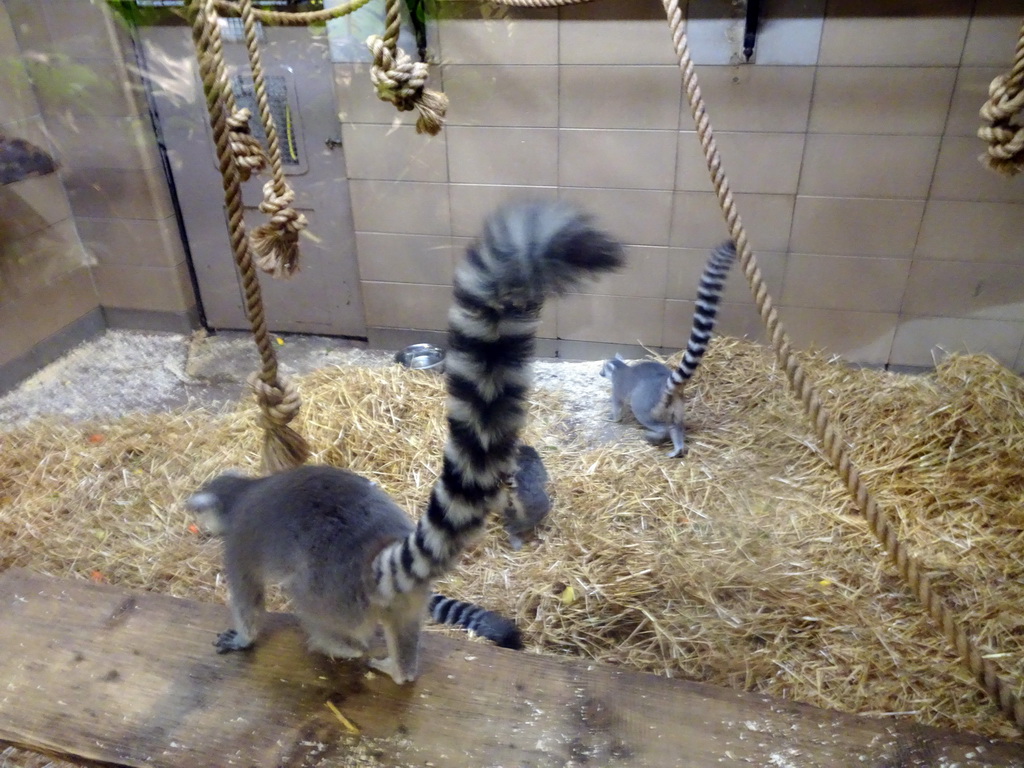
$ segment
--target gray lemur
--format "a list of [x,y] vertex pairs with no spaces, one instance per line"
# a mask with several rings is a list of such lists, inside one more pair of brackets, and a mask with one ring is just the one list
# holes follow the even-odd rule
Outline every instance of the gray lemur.
[[550,511],[551,503],[546,488],[549,477],[539,454],[532,446],[521,444],[517,450],[517,468],[509,483],[509,495],[508,502],[504,509],[504,522],[512,548],[517,551],[523,547],[522,534],[530,532],[538,526]]
[[389,656],[369,663],[401,684],[417,678],[420,627],[432,594],[432,581],[453,569],[466,546],[482,532],[487,515],[502,503],[506,477],[515,472],[517,444],[526,419],[535,334],[544,300],[623,264],[622,246],[592,226],[588,217],[563,204],[531,203],[508,206],[492,214],[455,274],[446,367],[448,433],[440,478],[433,488],[427,506],[415,526],[385,494],[366,479],[346,470],[306,466],[258,480],[228,476],[218,477],[192,498],[191,506],[221,527],[234,628],[218,636],[218,652],[248,649],[256,640],[265,584],[282,579],[312,647],[339,658],[364,655],[377,624],[383,625]]
[[725,280],[736,255],[734,243],[725,242],[713,250],[700,280],[694,318],[685,353],[678,367],[673,371],[661,363],[646,361],[630,366],[618,355],[604,363],[601,374],[612,381],[612,406],[611,419],[619,422],[622,418],[624,405],[628,402],[637,421],[646,428],[646,436],[653,442],[663,442],[671,438],[673,448],[668,457],[682,456],[686,453],[685,440],[683,387],[696,371],[710,341]]

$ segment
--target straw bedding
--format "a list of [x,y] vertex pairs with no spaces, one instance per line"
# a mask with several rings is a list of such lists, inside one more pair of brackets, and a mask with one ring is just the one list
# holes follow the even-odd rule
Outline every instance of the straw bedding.
[[[596,376],[600,364],[559,364],[566,374],[545,374],[534,399],[527,439],[539,449],[549,470],[554,507],[548,522],[520,552],[513,552],[498,524],[440,589],[516,617],[533,652],[579,656],[666,675],[777,695],[833,709],[880,715],[903,714],[917,721],[1008,738],[1016,733],[980,692],[890,566],[820,451],[770,352],[747,342],[718,339],[691,386],[688,426],[689,455],[681,462],[644,443],[636,426],[607,424],[607,383]],[[908,543],[1008,678],[1024,680],[1024,381],[985,356],[951,356],[932,375],[914,377],[838,365],[815,353],[803,356],[830,409],[849,437],[855,459]],[[0,567],[21,566],[62,577],[90,579],[208,601],[225,599],[218,544],[195,535],[181,501],[207,478],[231,466],[254,469],[260,439],[249,403],[227,414],[183,411],[88,424],[45,421],[3,435],[0,456]],[[436,476],[444,433],[442,378],[389,367],[344,366],[319,370],[300,381],[305,404],[298,426],[317,452],[314,460],[355,469],[380,483],[406,509],[417,512]]]

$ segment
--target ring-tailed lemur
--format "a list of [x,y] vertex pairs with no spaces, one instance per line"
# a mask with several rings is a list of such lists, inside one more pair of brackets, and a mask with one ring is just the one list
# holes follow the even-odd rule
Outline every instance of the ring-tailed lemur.
[[672,457],[683,456],[686,450],[685,444],[683,387],[696,371],[709,344],[726,278],[736,255],[734,243],[726,242],[713,249],[700,280],[693,323],[685,352],[677,368],[673,371],[661,363],[646,361],[630,366],[618,355],[604,363],[601,375],[612,380],[612,421],[621,421],[624,405],[628,402],[637,421],[646,428],[646,435],[653,443],[672,439],[673,449],[668,455]]
[[420,628],[434,580],[451,569],[470,540],[481,530],[488,514],[505,499],[503,480],[515,470],[517,440],[525,422],[535,335],[544,299],[622,265],[622,247],[590,224],[589,218],[562,204],[532,203],[504,207],[487,219],[481,238],[470,246],[455,275],[446,367],[448,433],[441,476],[433,488],[427,508],[415,525],[389,497],[368,480],[344,469],[301,467],[258,480],[223,475],[193,497],[189,506],[222,526],[234,629],[221,634],[216,644],[220,653],[252,646],[263,609],[264,583],[284,580],[294,609],[314,648],[336,657],[363,656],[378,624],[383,625],[389,656],[369,663],[402,684],[417,677]]
[[521,549],[523,545],[522,535],[534,530],[550,512],[551,502],[546,487],[549,477],[539,453],[531,446],[523,444],[518,447],[516,455],[516,471],[509,481],[509,489],[508,500],[503,512],[504,524],[509,537],[511,547],[515,550]]

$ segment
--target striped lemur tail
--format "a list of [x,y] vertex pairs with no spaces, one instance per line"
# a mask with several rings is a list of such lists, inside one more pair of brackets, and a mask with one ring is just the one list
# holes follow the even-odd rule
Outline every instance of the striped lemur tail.
[[518,650],[523,648],[522,637],[520,631],[513,621],[473,603],[464,602],[433,592],[429,602],[429,609],[431,616],[436,623],[463,627],[495,643],[499,647]]
[[381,550],[372,563],[378,597],[387,602],[397,593],[404,593],[449,571],[498,500],[503,476],[515,472],[515,455],[519,434],[525,422],[535,335],[545,297],[562,293],[584,280],[622,266],[622,246],[592,226],[588,217],[563,204],[531,203],[506,206],[488,217],[481,237],[470,246],[454,277],[454,301],[449,313],[449,347],[445,362],[449,435],[444,450],[442,474],[413,533]]
[[724,242],[715,248],[710,256],[700,279],[693,323],[684,354],[679,364],[666,383],[665,398],[668,399],[681,392],[684,385],[695,373],[709,345],[716,319],[720,299],[724,290],[724,284],[736,256],[735,245],[731,242]]

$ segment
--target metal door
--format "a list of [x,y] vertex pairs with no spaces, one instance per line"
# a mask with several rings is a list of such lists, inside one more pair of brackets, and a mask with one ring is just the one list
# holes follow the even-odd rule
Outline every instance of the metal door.
[[[308,236],[301,237],[301,271],[287,281],[260,274],[268,325],[273,331],[352,336],[366,336],[355,251],[355,239],[343,151],[333,140],[341,137],[327,37],[304,28],[261,27],[261,56],[289,183],[297,195],[294,205],[309,218]],[[247,329],[240,286],[232,256],[225,221],[222,184],[189,28],[181,26],[153,26],[140,28],[144,76],[150,88],[184,223],[206,322],[213,329]],[[252,88],[245,46],[239,29],[227,28],[224,51],[232,84],[243,107]],[[266,219],[257,209],[268,174],[264,174],[243,184],[248,231]],[[258,115],[251,123],[261,137]]]

